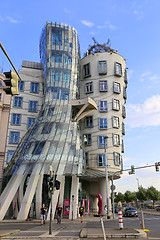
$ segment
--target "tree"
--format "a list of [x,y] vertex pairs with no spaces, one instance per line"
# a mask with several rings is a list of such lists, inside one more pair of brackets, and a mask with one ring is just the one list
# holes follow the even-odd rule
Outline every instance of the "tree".
[[115,198],[115,202],[119,203],[117,202],[121,201],[119,202],[124,202],[125,201],[124,196],[125,195],[119,192],[116,196]]
[[153,209],[154,207],[155,200],[156,201],[160,199],[160,195],[158,191],[155,187],[152,186],[148,188],[147,191],[147,195],[150,200],[153,200]]
[[136,200],[136,193],[135,192],[127,191],[126,191],[124,195],[126,203],[127,202],[131,202]]
[[136,192],[137,199],[141,201],[143,201],[147,200],[147,190],[141,186],[138,188],[138,192]]

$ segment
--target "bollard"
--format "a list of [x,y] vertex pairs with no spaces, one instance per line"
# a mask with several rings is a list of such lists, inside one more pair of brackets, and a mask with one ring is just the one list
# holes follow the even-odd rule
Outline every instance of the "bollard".
[[122,229],[123,229],[123,221],[122,214],[122,210],[120,210],[118,211],[119,223],[119,228]]

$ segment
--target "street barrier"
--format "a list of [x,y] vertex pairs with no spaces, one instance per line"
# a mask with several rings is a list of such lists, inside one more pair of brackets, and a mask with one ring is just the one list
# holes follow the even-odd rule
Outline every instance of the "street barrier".
[[118,211],[119,223],[119,228],[122,229],[123,229],[123,223],[122,210],[120,210]]

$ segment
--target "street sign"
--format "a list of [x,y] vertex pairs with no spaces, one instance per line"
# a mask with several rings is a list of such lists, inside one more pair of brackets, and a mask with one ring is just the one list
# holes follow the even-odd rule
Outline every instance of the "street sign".
[[115,185],[112,184],[111,187],[110,187],[113,192],[116,188]]

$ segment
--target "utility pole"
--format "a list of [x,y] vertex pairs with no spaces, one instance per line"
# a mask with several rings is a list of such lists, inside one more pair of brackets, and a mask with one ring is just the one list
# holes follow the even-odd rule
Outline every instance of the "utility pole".
[[50,183],[49,184],[51,189],[50,190],[49,189],[51,198],[51,202],[50,207],[51,205],[50,210],[50,215],[49,230],[49,235],[52,235],[52,200],[54,188],[54,175],[52,170],[52,166],[50,164]]
[[109,199],[108,184],[108,170],[107,161],[108,163],[107,158],[107,154],[106,150],[107,144],[107,136],[104,137],[105,149],[105,170],[106,184],[106,194],[107,208],[107,219],[110,219],[110,214]]

